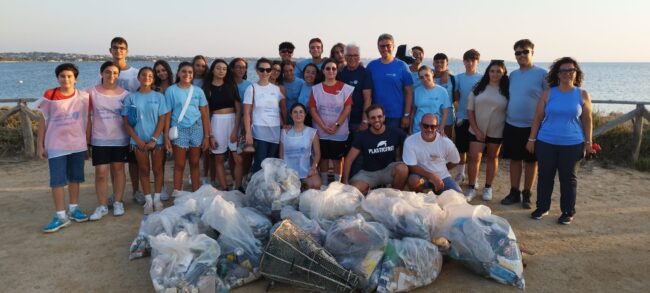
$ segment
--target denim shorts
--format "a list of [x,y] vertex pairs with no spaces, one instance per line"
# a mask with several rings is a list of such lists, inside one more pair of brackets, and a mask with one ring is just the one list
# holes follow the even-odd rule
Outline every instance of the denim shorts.
[[201,119],[198,119],[193,125],[187,128],[178,128],[178,138],[173,141],[173,144],[178,147],[186,149],[190,147],[200,147],[202,143],[203,139],[203,129]]
[[50,187],[54,188],[57,187],[62,187],[70,183],[80,183],[85,181],[84,172],[84,164],[86,153],[86,151],[84,151],[48,159],[50,178]]

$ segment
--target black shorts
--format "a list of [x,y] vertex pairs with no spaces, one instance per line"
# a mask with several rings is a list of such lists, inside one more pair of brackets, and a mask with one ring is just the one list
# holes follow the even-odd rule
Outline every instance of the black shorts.
[[319,139],[321,154],[321,159],[339,160],[345,156],[347,148],[348,142],[346,141],[335,141],[329,140]]
[[129,146],[92,146],[92,165],[95,166],[105,164],[116,163],[120,163],[127,162],[127,155],[129,151]]
[[501,144],[503,140],[503,138],[497,138],[486,136],[486,137],[485,141],[479,141],[476,137],[476,136],[470,133],[469,132],[471,142],[475,142],[487,144]]
[[505,123],[503,134],[503,147],[502,154],[503,158],[514,160],[522,160],[528,162],[536,162],[537,160],[534,154],[531,154],[526,148],[531,129],[530,127],[524,128],[516,127],[509,124]]
[[469,150],[470,137],[469,128],[469,121],[465,118],[460,125],[454,124],[455,132],[455,144],[457,148],[459,153],[467,153]]

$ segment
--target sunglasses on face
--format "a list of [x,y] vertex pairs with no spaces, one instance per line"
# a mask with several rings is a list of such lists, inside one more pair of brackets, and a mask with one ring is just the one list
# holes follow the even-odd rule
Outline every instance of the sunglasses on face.
[[293,54],[293,50],[283,49],[284,50],[280,50],[280,53],[286,54],[287,53],[289,54]]
[[559,69],[559,73],[562,74],[569,73],[573,73],[577,72],[577,69],[575,68],[571,68],[569,69]]
[[326,67],[325,66],[324,71],[335,71],[338,69],[335,67]]
[[527,49],[525,50],[519,51],[515,51],[515,56],[519,56],[523,54],[524,55],[528,55],[530,52],[531,51]]
[[421,123],[421,128],[427,130],[434,130],[436,129],[438,125],[436,124],[429,124]]
[[258,72],[262,73],[263,72],[270,73],[274,70],[271,68],[257,68]]

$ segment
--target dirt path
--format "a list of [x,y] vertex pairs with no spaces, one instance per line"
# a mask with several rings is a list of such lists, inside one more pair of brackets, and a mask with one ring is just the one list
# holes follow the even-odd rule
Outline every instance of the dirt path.
[[[608,169],[587,165],[580,170],[577,205],[577,215],[572,225],[564,227],[555,223],[559,213],[559,184],[556,183],[551,214],[540,222],[527,218],[530,212],[517,207],[503,207],[498,202],[509,189],[507,175],[507,164],[503,164],[493,188],[495,199],[487,204],[494,213],[509,220],[520,242],[537,254],[523,258],[527,264],[524,275],[528,292],[644,292],[650,285],[648,274],[650,266],[650,174],[626,169]],[[99,222],[75,224],[56,233],[46,235],[40,232],[41,227],[51,218],[53,207],[48,184],[48,166],[43,160],[19,163],[0,163],[0,282],[3,292],[153,292],[149,275],[149,258],[128,261],[128,248],[138,229],[142,214],[141,208],[131,201],[130,185],[127,186],[126,214],[118,219],[110,214]],[[416,292],[465,292],[469,291],[498,292],[515,289],[475,275],[457,263],[450,262],[444,264],[441,275],[433,284]],[[86,183],[82,184],[80,205],[88,214],[94,210],[96,203],[93,181],[93,169],[88,161],[86,167]],[[241,288],[235,292],[264,292],[268,281],[262,280]],[[271,292],[296,291],[282,285],[272,288]]]

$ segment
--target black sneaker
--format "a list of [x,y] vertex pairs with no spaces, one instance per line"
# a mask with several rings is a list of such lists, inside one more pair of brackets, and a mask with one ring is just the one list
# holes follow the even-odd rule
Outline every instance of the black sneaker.
[[573,219],[573,215],[572,215],[568,213],[562,213],[560,217],[558,219],[558,224],[568,225],[571,224],[571,223]]
[[505,198],[501,200],[501,204],[504,205],[509,205],[513,204],[518,203],[521,201],[521,193],[518,189],[512,188],[511,188],[510,192]]
[[547,211],[543,211],[539,209],[536,209],[535,211],[531,213],[531,217],[532,219],[541,220],[544,216],[548,215],[549,212]]
[[523,190],[522,193],[522,208],[525,209],[532,209],[530,198],[531,198],[531,194],[530,190]]

